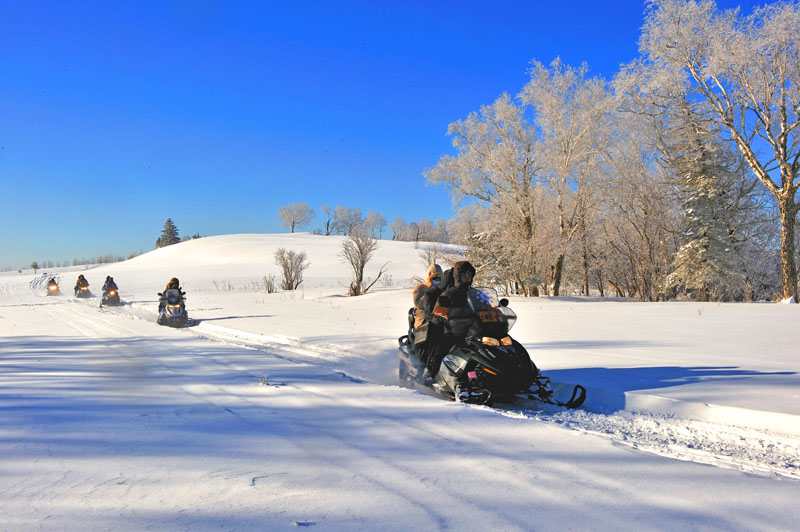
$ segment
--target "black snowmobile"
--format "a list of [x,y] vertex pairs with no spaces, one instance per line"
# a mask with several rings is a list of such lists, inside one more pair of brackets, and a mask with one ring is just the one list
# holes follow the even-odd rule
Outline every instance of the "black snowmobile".
[[194,320],[189,320],[185,305],[184,292],[178,289],[170,288],[159,294],[161,303],[163,306],[159,311],[157,323],[161,325],[167,325],[173,327],[180,327],[194,325]]
[[89,289],[88,285],[76,285],[74,289],[75,297],[80,298],[84,298],[93,297]]
[[101,299],[100,306],[116,306],[123,305],[117,289],[113,288],[104,288]]
[[416,336],[413,327],[413,307],[410,311],[409,334],[399,338],[399,376],[402,385],[410,387],[419,384],[432,387],[434,391],[453,400],[476,404],[509,403],[519,399],[530,399],[567,408],[576,408],[582,405],[586,397],[586,389],[576,384],[570,398],[564,401],[555,398],[549,379],[541,374],[523,346],[509,336],[508,332],[516,320],[516,314],[508,308],[506,299],[499,300],[496,291],[490,288],[471,288],[468,292],[469,311],[457,316],[451,314],[445,322],[445,329],[458,339],[455,344],[443,358],[436,376],[431,381],[427,376],[415,350]]

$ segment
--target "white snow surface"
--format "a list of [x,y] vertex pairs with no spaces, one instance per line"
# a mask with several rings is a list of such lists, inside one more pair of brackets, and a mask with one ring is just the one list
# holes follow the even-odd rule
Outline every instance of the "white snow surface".
[[[533,405],[469,406],[397,386],[397,337],[405,333],[414,277],[425,274],[419,245],[383,240],[366,273],[374,275],[386,261],[391,282],[379,282],[365,297],[345,297],[351,274],[339,255],[343,238],[299,234],[211,236],[160,249],[125,262],[84,269],[0,274],[0,530],[405,530],[796,530],[800,485],[800,306],[779,304],[645,303],[596,298],[509,298],[519,318],[512,332],[557,387],[581,382],[590,392],[585,406],[575,411]],[[311,264],[299,291],[268,294],[257,286],[267,274],[279,275],[272,256],[278,247],[306,252]],[[156,325],[157,294],[172,275],[180,278],[195,327],[177,330]],[[113,275],[126,306],[99,309],[99,297],[78,300],[70,296],[77,273],[84,273],[97,295],[106,275]],[[43,284],[50,274],[60,277],[63,295],[47,297]]]

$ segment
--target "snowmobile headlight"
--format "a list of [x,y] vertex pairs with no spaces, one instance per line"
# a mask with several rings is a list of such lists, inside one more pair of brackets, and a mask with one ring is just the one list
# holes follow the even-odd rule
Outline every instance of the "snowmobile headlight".
[[110,290],[109,293],[110,296],[112,296],[116,295],[116,292],[114,290]]
[[453,373],[458,373],[465,368],[467,364],[467,360],[453,355],[449,354],[444,357],[443,362]]
[[494,346],[499,346],[501,342],[494,338],[490,337],[483,337],[481,342],[485,345]]
[[180,305],[178,304],[170,304],[167,306],[171,309],[175,309],[176,310],[180,308]]
[[513,345],[513,341],[512,341],[511,337],[507,336],[500,340],[500,343],[504,346],[509,346]]
[[50,285],[48,288],[48,290],[53,291],[55,291],[59,288],[55,285]]

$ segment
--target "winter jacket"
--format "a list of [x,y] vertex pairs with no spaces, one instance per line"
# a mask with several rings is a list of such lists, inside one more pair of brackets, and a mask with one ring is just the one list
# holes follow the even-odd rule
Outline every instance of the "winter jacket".
[[182,292],[182,290],[179,285],[179,282],[175,281],[171,281],[166,284],[163,294],[164,292],[165,294],[167,290],[172,289],[176,289]]
[[428,268],[427,277],[425,281],[415,286],[412,294],[415,310],[415,318],[414,327],[417,328],[425,322],[430,321],[436,301],[440,293],[440,289],[435,283],[434,278],[440,278],[442,273],[441,267],[437,264],[433,264]]
[[438,298],[433,314],[446,318],[453,309],[466,309],[467,305],[467,293],[472,284],[472,280],[465,282],[461,277],[463,272],[468,271],[475,275],[475,268],[467,261],[460,261],[454,265],[452,273],[453,285],[445,289]]

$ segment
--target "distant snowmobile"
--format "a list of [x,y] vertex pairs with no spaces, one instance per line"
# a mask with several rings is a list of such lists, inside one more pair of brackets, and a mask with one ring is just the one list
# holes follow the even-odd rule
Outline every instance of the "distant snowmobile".
[[444,326],[459,340],[442,359],[438,372],[432,381],[423,380],[424,369],[415,350],[415,332],[412,325],[408,334],[398,339],[400,351],[399,378],[404,386],[413,387],[417,384],[431,387],[438,393],[455,401],[478,404],[489,404],[497,402],[512,402],[517,399],[530,399],[567,408],[576,408],[582,405],[586,397],[586,389],[578,384],[574,387],[571,398],[565,401],[556,400],[548,378],[542,375],[523,346],[509,336],[508,332],[516,320],[516,314],[508,308],[506,299],[499,300],[496,291],[490,288],[470,288],[467,297],[470,312],[457,316],[449,316]]
[[190,326],[195,324],[195,321],[189,319],[185,306],[184,293],[178,289],[170,288],[159,294],[161,303],[163,304],[159,311],[159,315],[157,320],[158,324],[176,327]]
[[48,281],[47,286],[47,296],[60,295],[60,289],[58,284],[55,279],[51,277]]

